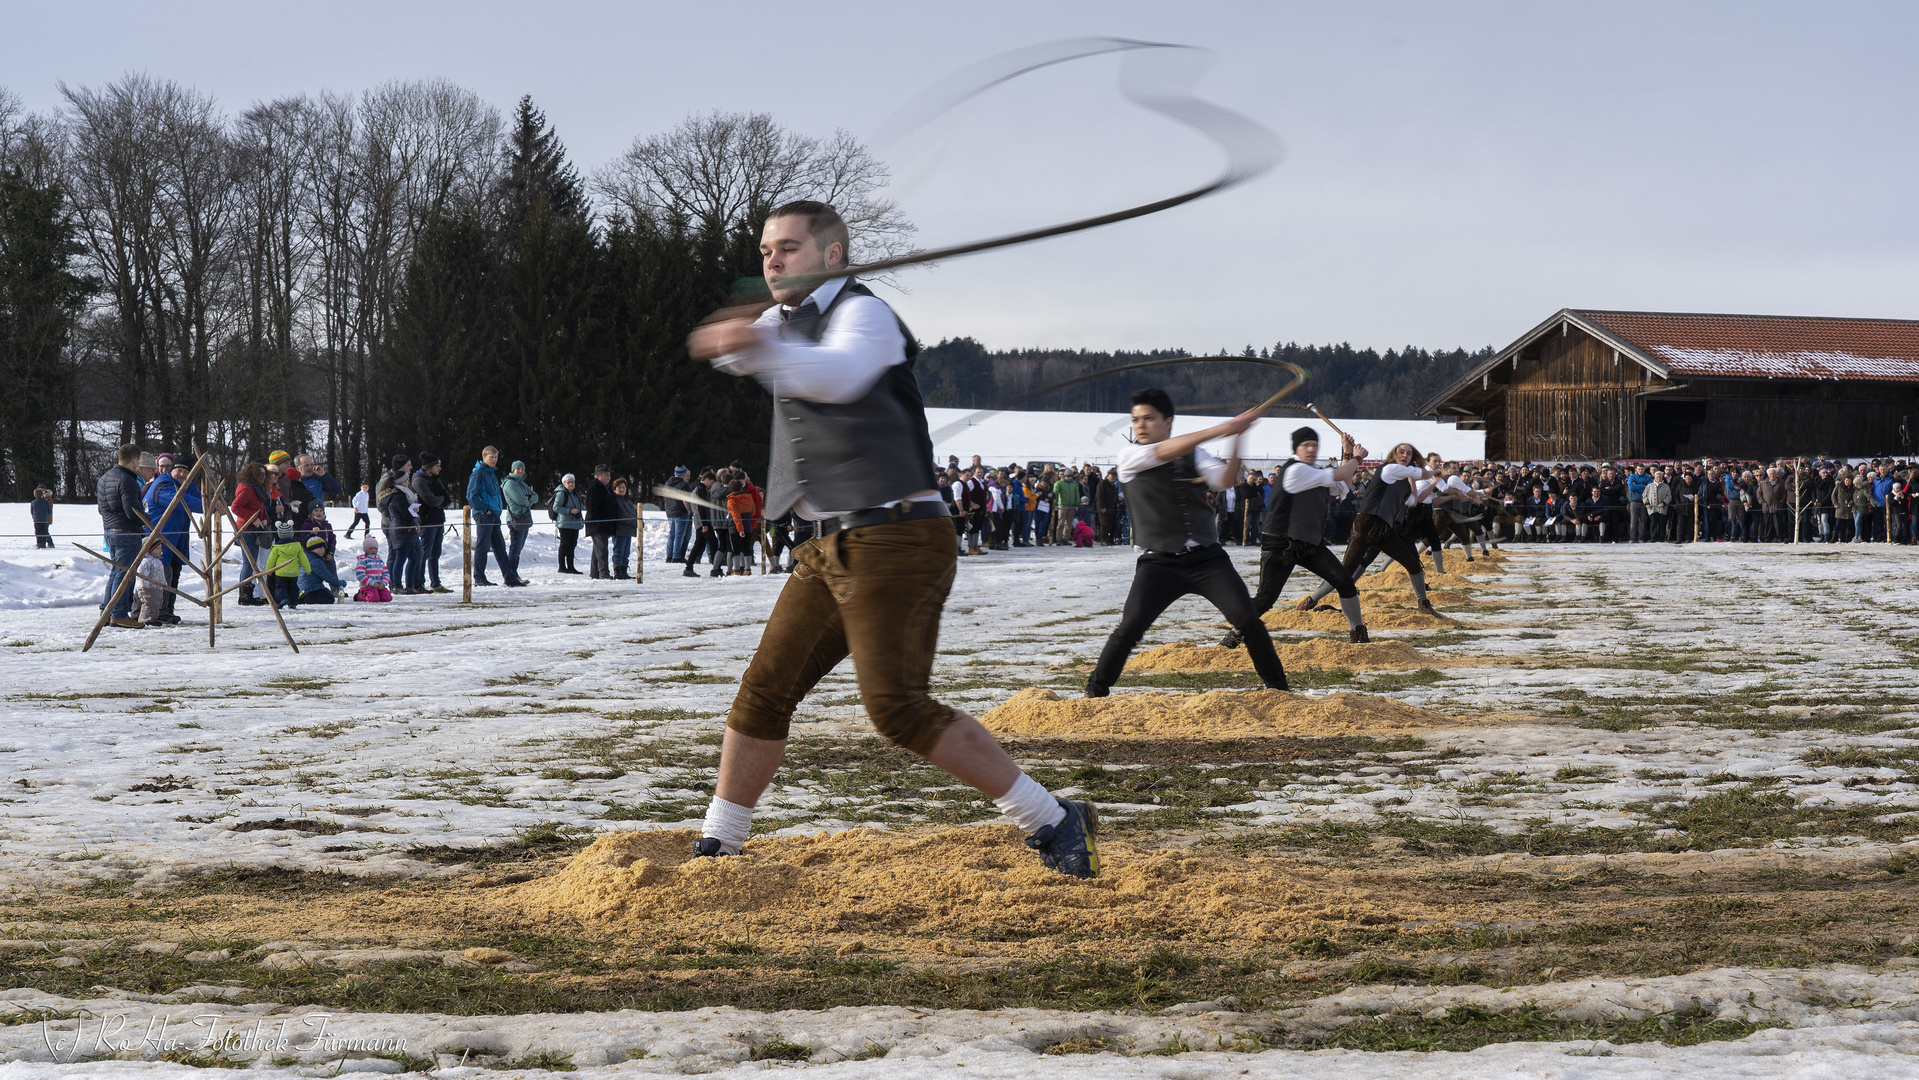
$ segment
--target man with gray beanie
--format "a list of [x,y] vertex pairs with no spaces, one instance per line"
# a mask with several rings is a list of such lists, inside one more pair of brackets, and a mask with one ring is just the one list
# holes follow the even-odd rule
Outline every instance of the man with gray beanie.
[[[1261,580],[1253,601],[1255,612],[1261,616],[1272,608],[1294,567],[1304,567],[1337,589],[1349,626],[1350,640],[1356,643],[1369,642],[1354,581],[1328,549],[1324,534],[1330,500],[1344,496],[1367,451],[1342,434],[1342,458],[1333,468],[1317,465],[1318,433],[1313,427],[1300,427],[1292,435],[1293,456],[1279,467],[1261,534]],[[1236,629],[1219,642],[1222,648],[1238,648],[1242,640]]]

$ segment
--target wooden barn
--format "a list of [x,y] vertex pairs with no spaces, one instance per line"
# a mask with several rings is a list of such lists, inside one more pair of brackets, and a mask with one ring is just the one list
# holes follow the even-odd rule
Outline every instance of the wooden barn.
[[1919,321],[1562,309],[1421,407],[1420,413],[1485,431],[1488,460],[1596,460],[1726,457],[1759,459],[1805,453],[1855,457],[1905,453],[1906,426],[1919,425]]

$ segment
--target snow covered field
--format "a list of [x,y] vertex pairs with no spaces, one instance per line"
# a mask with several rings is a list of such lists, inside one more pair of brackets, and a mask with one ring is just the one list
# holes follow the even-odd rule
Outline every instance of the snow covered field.
[[[288,651],[267,611],[233,605],[211,651],[198,608],[182,602],[178,629],[108,632],[82,655],[105,575],[63,539],[99,546],[91,508],[59,506],[54,551],[33,551],[24,505],[0,506],[0,859],[0,972],[12,972],[8,1004],[70,1019],[0,1027],[0,1078],[61,1072],[56,1047],[93,1033],[94,1016],[224,1016],[223,1027],[282,1017],[267,998],[219,982],[156,994],[39,991],[35,971],[79,970],[127,941],[42,915],[71,895],[124,897],[128,909],[213,871],[328,873],[389,881],[456,882],[473,868],[447,852],[544,834],[693,827],[704,804],[712,738],[782,577],[686,580],[663,565],[664,525],[649,525],[645,585],[556,576],[550,527],[527,545],[530,589],[301,609],[286,616],[301,653]],[[1449,873],[1587,881],[1605,873],[1682,880],[1701,873],[1827,875],[1859,891],[1830,898],[1835,911],[1904,911],[1919,875],[1919,763],[1919,634],[1909,548],[1527,547],[1452,608],[1459,630],[1375,632],[1463,662],[1418,673],[1294,673],[1304,692],[1377,692],[1460,719],[1394,749],[1302,753],[1269,769],[1217,768],[1217,797],[1198,803],[1224,842],[1257,845],[1279,832],[1349,845],[1316,849],[1339,865],[1444,865]],[[452,1075],[500,1075],[435,1053],[452,1045],[486,1052],[492,1067],[550,1050],[592,1075],[797,1067],[744,1060],[765,1043],[805,1045],[823,1076],[1908,1076],[1919,1072],[1919,981],[1905,965],[1916,950],[1900,915],[1875,954],[1741,965],[1699,960],[1631,978],[1560,979],[1552,967],[1502,977],[1553,1008],[1652,995],[1617,1017],[1696,1008],[1769,1027],[1741,1040],[1670,1049],[1657,1043],[1506,1042],[1461,1055],[1215,1048],[1272,1019],[1214,1001],[1180,1013],[888,1010],[876,1004],[823,1013],[767,1014],[736,1010],[497,1017],[336,1013],[349,1037],[404,1039],[408,1055]],[[1128,552],[1037,549],[964,560],[943,625],[940,696],[981,713],[1034,683],[1069,693],[1115,618],[1130,575]],[[923,805],[797,776],[762,803],[760,836],[926,823]],[[1392,992],[1388,973],[1370,987],[1312,989],[1288,999],[1307,1014],[1423,1017],[1485,993],[1493,1007],[1523,991],[1429,984]],[[842,668],[803,706],[795,742],[851,738],[864,730],[849,669]],[[1145,796],[1122,798],[1082,779],[1113,821],[1160,829],[1165,843],[1208,842]],[[1146,644],[1217,637],[1211,610],[1184,601]],[[403,1068],[389,1057],[294,1052],[298,1074]],[[1769,832],[1706,818],[1733,793],[1777,810]],[[1345,982],[1350,962],[1299,951],[1285,978]],[[173,1073],[187,1065],[92,1062],[67,1071]],[[1114,1041],[1073,1056],[1035,1056],[1036,1049],[1076,1038]],[[154,943],[207,939],[208,928],[158,923]],[[270,942],[215,962],[271,966]],[[989,819],[961,793],[943,822]],[[438,945],[412,943],[412,959],[439,964]],[[1176,1038],[1187,1053],[1130,1057]],[[443,573],[457,587],[460,552],[450,543]],[[1107,765],[1116,784],[1154,765]],[[877,1045],[885,1059],[833,1063]],[[1245,685],[1160,679],[1163,688]],[[336,952],[383,944],[335,940]]]

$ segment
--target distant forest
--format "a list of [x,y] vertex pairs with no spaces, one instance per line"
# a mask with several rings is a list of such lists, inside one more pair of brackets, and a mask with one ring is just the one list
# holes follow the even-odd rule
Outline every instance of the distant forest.
[[[1349,344],[1306,346],[1290,342],[1255,351],[1250,345],[1241,356],[1280,359],[1297,364],[1309,373],[1309,382],[1293,396],[1296,403],[1312,402],[1330,416],[1375,419],[1415,419],[1417,406],[1494,353],[1493,349],[1434,351],[1411,346],[1396,350],[1355,349]],[[920,381],[929,406],[985,409],[1057,382],[1115,365],[1191,357],[1183,350],[1100,352],[1081,350],[990,350],[970,337],[944,340],[925,349],[919,361]],[[1207,363],[1170,366],[1102,378],[1018,402],[1017,408],[1069,411],[1126,412],[1130,392],[1154,384],[1167,390],[1182,412],[1222,413],[1254,406],[1285,383],[1284,372],[1256,364]]]

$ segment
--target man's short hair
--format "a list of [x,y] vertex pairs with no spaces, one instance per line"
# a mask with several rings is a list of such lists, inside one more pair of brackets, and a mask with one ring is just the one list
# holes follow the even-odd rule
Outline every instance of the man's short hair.
[[117,454],[117,464],[124,466],[133,466],[139,462],[142,453],[137,445],[129,443],[119,447]]
[[830,204],[812,200],[795,200],[779,207],[769,215],[768,220],[790,216],[801,216],[807,219],[808,232],[820,248],[823,255],[827,247],[834,243],[841,244],[843,266],[851,263],[850,235],[846,222]]
[[482,458],[489,454],[498,455],[499,452],[496,446],[489,445],[482,448],[481,454]]
[[1129,396],[1132,406],[1147,405],[1169,419],[1175,415],[1174,406],[1169,394],[1161,388],[1150,387],[1135,391]]

